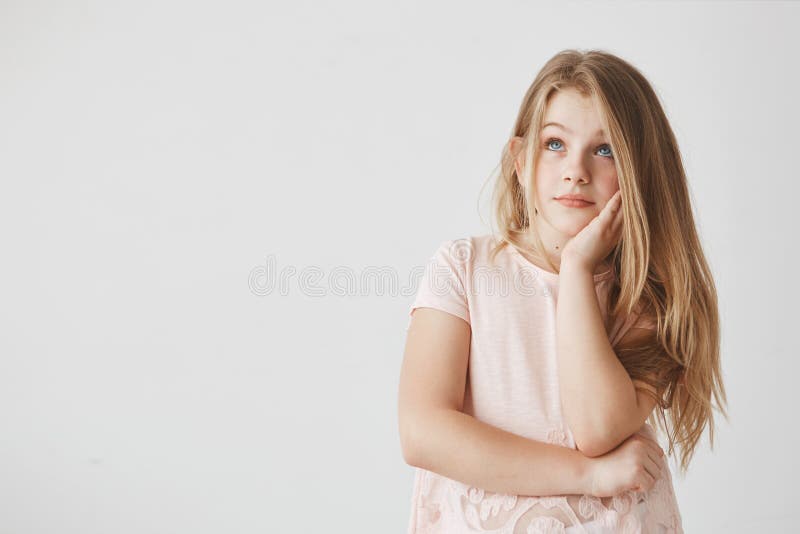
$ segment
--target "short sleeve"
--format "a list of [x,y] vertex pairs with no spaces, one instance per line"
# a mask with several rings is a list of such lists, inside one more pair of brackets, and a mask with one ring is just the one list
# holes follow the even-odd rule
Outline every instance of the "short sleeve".
[[414,310],[421,307],[428,307],[438,309],[456,316],[470,324],[470,315],[465,282],[466,274],[466,264],[471,259],[472,247],[471,241],[467,239],[447,240],[441,244],[427,262],[422,275],[415,299],[409,311],[409,317],[413,315]]

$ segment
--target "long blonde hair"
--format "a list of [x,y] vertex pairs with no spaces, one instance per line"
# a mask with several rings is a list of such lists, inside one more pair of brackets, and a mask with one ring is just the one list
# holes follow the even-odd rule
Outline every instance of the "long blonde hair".
[[[594,99],[602,123],[610,138],[620,187],[624,220],[621,240],[607,258],[614,272],[609,292],[607,329],[620,317],[642,312],[657,325],[650,338],[630,346],[613,347],[632,379],[640,380],[656,388],[656,409],[647,420],[652,424],[658,414],[657,423],[669,438],[668,454],[672,454],[676,444],[681,447],[680,468],[684,475],[703,431],[708,424],[711,449],[714,445],[713,399],[725,419],[727,401],[720,368],[720,330],[716,288],[696,230],[681,154],[674,135],[657,96],[647,79],[633,66],[613,54],[598,50],[581,51],[570,49],[559,52],[544,65],[524,96],[511,137],[522,137],[525,154],[522,182],[533,187],[520,187],[510,142],[504,146],[492,202],[499,241],[492,251],[492,260],[504,246],[513,246],[547,260],[555,273],[559,271],[549,260],[539,236],[533,201],[535,197],[535,164],[540,150],[539,133],[548,101],[555,92],[569,88]],[[532,238],[532,250],[525,244]]]

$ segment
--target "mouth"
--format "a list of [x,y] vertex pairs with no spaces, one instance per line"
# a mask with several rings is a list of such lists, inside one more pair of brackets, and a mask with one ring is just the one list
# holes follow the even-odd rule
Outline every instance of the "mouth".
[[584,200],[575,198],[563,197],[559,197],[554,200],[560,203],[564,206],[574,208],[585,208],[593,205],[595,203]]

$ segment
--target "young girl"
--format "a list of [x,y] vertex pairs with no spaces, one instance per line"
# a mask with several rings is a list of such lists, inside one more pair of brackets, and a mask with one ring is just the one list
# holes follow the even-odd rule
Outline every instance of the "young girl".
[[718,308],[714,283],[695,228],[685,175],[675,138],[653,88],[636,68],[608,52],[566,50],[548,60],[525,95],[511,138],[504,150],[493,202],[498,229],[489,234],[443,242],[432,256],[411,309],[399,390],[399,428],[404,459],[416,469],[409,533],[679,533],[683,531],[670,471],[651,422],[668,434],[670,456],[676,444],[681,448],[680,468],[684,474],[706,424],[713,448],[712,396],[724,416],[727,402],[720,372]]

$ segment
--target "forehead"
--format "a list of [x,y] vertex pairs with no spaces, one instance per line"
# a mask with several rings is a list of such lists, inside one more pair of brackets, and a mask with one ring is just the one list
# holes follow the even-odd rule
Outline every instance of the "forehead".
[[562,130],[573,135],[585,135],[590,137],[606,135],[594,100],[590,97],[584,96],[572,89],[556,91],[550,98],[547,105],[542,123],[542,129],[547,128]]

